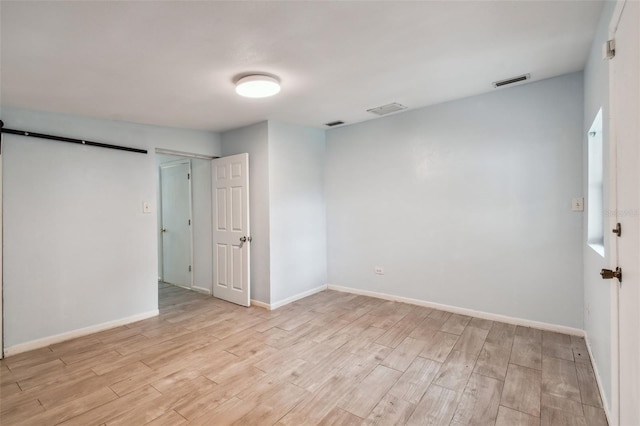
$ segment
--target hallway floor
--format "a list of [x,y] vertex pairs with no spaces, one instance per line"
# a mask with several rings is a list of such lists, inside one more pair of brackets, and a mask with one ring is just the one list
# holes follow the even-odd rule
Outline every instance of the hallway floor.
[[0,362],[0,424],[5,425],[23,424],[40,425],[171,425],[190,424],[211,425],[238,424],[251,425],[378,424],[445,425],[570,425],[603,426],[607,424],[585,344],[582,338],[474,318],[433,309],[326,290],[271,312],[255,307],[245,308],[166,284],[159,285],[160,316],[11,357]]

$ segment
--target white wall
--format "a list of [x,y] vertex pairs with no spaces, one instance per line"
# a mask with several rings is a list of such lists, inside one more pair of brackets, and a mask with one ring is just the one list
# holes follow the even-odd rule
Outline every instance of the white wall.
[[51,336],[151,312],[157,309],[157,221],[156,214],[142,214],[142,201],[150,201],[156,209],[155,172],[155,147],[212,155],[220,155],[220,138],[214,133],[151,126],[3,107],[1,115],[6,127],[149,149],[148,155],[7,135],[3,136],[4,265],[5,350]]
[[250,278],[251,299],[270,304],[270,274],[269,183],[268,122],[262,122],[257,124],[226,132],[222,134],[222,157],[242,153],[249,153],[250,229],[253,240],[250,245],[251,255],[250,265],[251,269]]
[[[327,131],[326,188],[328,243],[328,280],[332,284],[373,291],[554,324],[582,328],[583,295],[582,258],[582,213],[571,212],[571,198],[582,196],[582,160],[583,122],[582,73],[560,77],[386,117],[381,119]],[[374,266],[384,267],[385,275],[373,275]]]
[[[587,230],[587,213],[585,211],[583,244],[584,258],[584,328],[587,334],[607,403],[611,409],[611,354],[610,287],[615,284],[615,280],[603,281],[599,274],[600,270],[611,266],[609,251],[609,225],[606,221],[604,227],[605,258],[601,256],[588,245]],[[606,2],[603,11],[584,72],[584,94],[585,98],[584,119],[582,140],[584,145],[583,168],[584,172],[583,183],[585,199],[588,195],[588,170],[587,133],[599,109],[603,109],[604,196],[605,206],[608,206],[609,167],[609,84],[608,61],[602,60],[602,45],[608,38],[608,27],[616,2]],[[609,220],[605,215],[605,221]]]
[[[174,161],[187,159],[191,161],[191,174],[193,247],[192,269],[193,273],[193,287],[198,290],[211,293],[213,280],[212,269],[212,212],[211,187],[212,183],[211,172],[211,161],[197,158],[189,158],[170,155],[156,154],[158,191],[160,182],[159,168],[161,164]],[[162,277],[162,241],[158,225],[158,256],[159,260],[158,271],[158,277]],[[157,209],[158,222],[161,223],[161,208]]]
[[273,121],[268,121],[270,231],[271,287],[271,303],[275,304],[286,299],[327,284],[326,245],[326,216],[324,188],[325,130],[307,128]]

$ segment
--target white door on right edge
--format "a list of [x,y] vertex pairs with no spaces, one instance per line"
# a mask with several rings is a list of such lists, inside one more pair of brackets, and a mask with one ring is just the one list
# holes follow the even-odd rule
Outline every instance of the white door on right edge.
[[614,238],[617,249],[617,263],[610,266],[620,267],[622,272],[622,280],[619,287],[619,310],[618,314],[619,340],[619,419],[622,426],[640,426],[640,216],[640,30],[640,3],[636,1],[626,1],[615,35],[615,57],[611,59],[610,66],[612,81],[612,123],[616,149],[616,212],[617,220],[621,225],[621,235]]
[[250,282],[249,278],[250,268],[249,264],[250,258],[249,248],[251,239],[249,228],[249,185],[248,154],[240,154],[212,160],[213,233],[213,251],[214,273],[213,296],[244,306],[250,306]]

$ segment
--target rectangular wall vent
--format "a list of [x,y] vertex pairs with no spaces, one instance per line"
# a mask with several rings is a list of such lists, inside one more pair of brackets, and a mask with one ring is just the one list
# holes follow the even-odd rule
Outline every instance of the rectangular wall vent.
[[339,120],[337,121],[336,121],[325,123],[326,126],[331,127],[340,125],[344,124],[344,122]]
[[407,107],[398,103],[391,103],[389,104],[367,110],[367,112],[382,116],[391,113],[407,109]]
[[520,82],[525,81],[531,78],[530,74],[526,74],[524,75],[523,75],[507,79],[498,81],[492,83],[493,87],[496,88]]

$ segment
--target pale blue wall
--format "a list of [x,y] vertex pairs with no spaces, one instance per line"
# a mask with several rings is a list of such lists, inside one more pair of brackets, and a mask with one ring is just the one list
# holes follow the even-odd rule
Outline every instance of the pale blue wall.
[[280,122],[269,121],[269,193],[270,215],[271,304],[327,284],[326,272],[326,216],[324,190],[325,130],[301,127]]
[[[571,212],[571,198],[582,196],[583,86],[582,72],[554,78],[327,131],[326,184],[328,255],[328,279],[331,284],[390,294],[560,325],[583,328],[582,213]],[[383,266],[386,275],[373,275],[374,266]]]
[[[5,349],[23,343],[152,311],[157,309],[157,241],[155,147],[212,155],[220,155],[219,137],[214,133],[160,127],[3,107],[1,115],[6,127],[148,149],[147,155],[4,134],[2,147],[4,214],[4,329]],[[151,214],[142,214],[142,201],[150,201],[154,210]]]

